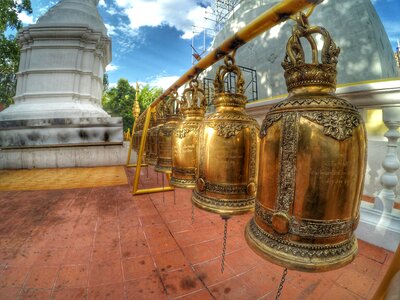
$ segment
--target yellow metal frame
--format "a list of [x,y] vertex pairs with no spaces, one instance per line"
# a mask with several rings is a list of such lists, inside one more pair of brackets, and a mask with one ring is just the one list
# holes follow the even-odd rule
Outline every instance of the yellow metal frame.
[[[289,17],[302,10],[322,2],[322,0],[283,0],[259,16],[235,34],[221,43],[221,45],[212,51],[191,68],[182,76],[150,105],[146,111],[146,117],[141,139],[139,149],[136,171],[133,182],[133,195],[165,191],[171,191],[175,189],[170,186],[162,188],[138,189],[140,173],[148,128],[150,122],[151,112],[154,111],[157,104],[164,99],[173,91],[177,90],[186,83],[212,65],[223,58],[231,52],[236,50],[262,33],[270,29],[280,23],[287,20]],[[167,174],[168,182],[171,174]],[[132,129],[132,138],[134,132]]]

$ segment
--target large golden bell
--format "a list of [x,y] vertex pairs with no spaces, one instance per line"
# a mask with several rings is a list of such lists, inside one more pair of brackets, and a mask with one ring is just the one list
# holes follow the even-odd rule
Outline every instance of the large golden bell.
[[157,140],[158,148],[157,165],[156,163],[155,169],[157,172],[170,173],[172,172],[172,135],[177,125],[179,118],[178,113],[179,107],[179,103],[177,97],[177,93],[174,91],[165,104],[165,109],[166,121],[164,125],[158,132]]
[[204,117],[206,106],[206,101],[204,91],[199,86],[198,80],[196,78],[190,82],[190,87],[184,90],[180,104],[180,110],[183,115],[183,119],[179,120],[174,133],[172,136],[172,172],[170,184],[177,187],[193,189],[195,186],[196,167],[198,158],[198,151],[197,147],[199,127]]
[[[359,210],[365,172],[366,144],[365,128],[361,117],[355,106],[335,95],[337,57],[340,50],[331,39],[329,34],[323,27],[310,27],[304,14],[297,16],[297,23],[287,45],[287,53],[283,64],[289,95],[287,99],[275,105],[266,115],[261,128],[261,147],[257,197],[255,215],[246,228],[246,238],[249,245],[259,254],[269,260],[290,269],[313,272],[326,271],[344,266],[353,260],[357,251],[357,243],[354,233],[359,220]],[[312,63],[305,63],[305,57],[300,38],[304,38],[310,43],[312,51]],[[313,33],[320,33],[325,41],[322,51],[322,64],[318,63],[318,52]]]
[[[224,215],[230,215],[246,213],[254,210],[258,161],[258,139],[259,128],[257,122],[245,113],[246,96],[244,94],[244,82],[241,72],[231,56],[227,56],[224,64],[218,70],[214,83],[215,93],[214,104],[216,108],[215,112],[205,117],[199,129],[199,155],[198,168],[196,174],[196,186],[193,192],[192,200],[195,205],[205,210]],[[224,76],[229,73],[234,73],[237,79],[236,86],[236,93],[224,92]]]

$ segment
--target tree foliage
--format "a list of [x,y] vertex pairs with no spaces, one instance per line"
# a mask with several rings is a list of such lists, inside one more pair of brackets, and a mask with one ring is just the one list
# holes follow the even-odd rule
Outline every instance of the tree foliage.
[[15,94],[16,81],[15,74],[18,70],[20,54],[20,48],[15,35],[6,35],[6,31],[9,30],[14,31],[22,28],[22,24],[17,14],[25,11],[28,13],[32,13],[31,2],[30,0],[1,0],[0,3],[0,102],[7,106],[12,103],[12,98]]
[[[103,107],[107,112],[113,116],[119,116],[123,118],[124,131],[131,129],[133,125],[134,119],[132,112],[133,105],[136,97],[136,91],[134,87],[129,84],[128,80],[122,78],[118,80],[117,86],[110,88],[104,92],[102,100]],[[140,88],[138,98],[141,111],[142,112],[160,95],[162,94],[162,88],[152,88],[148,85],[144,85],[146,86]]]

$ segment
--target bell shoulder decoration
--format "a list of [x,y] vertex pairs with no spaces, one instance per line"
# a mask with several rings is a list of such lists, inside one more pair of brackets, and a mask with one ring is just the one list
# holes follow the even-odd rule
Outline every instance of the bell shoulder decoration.
[[[366,154],[366,136],[364,123],[356,107],[335,95],[337,58],[340,52],[324,27],[310,26],[304,14],[298,14],[297,23],[287,44],[287,54],[282,64],[289,94],[287,99],[275,105],[267,114],[262,125],[260,135],[261,139],[258,190],[254,216],[247,226],[245,234],[248,244],[259,254],[272,262],[290,269],[313,272],[326,271],[341,267],[351,262],[357,253],[357,243],[354,233],[359,220],[359,209],[363,188]],[[312,63],[306,63],[301,38],[309,42],[312,50]],[[322,63],[319,63],[317,46],[312,34],[321,34],[324,41],[321,57]]]
[[[259,127],[256,121],[245,113],[246,97],[244,93],[244,81],[240,70],[236,65],[233,57],[226,55],[224,64],[218,69],[214,83],[215,92],[214,103],[217,111],[205,117],[199,129],[199,141],[198,146],[199,156],[196,174],[196,186],[193,192],[192,199],[193,204],[205,210],[226,216],[246,213],[254,210],[258,162]],[[229,73],[234,73],[236,77],[236,93],[226,92],[224,88],[224,77]]]
[[197,146],[198,142],[199,127],[204,117],[206,108],[206,102],[204,90],[199,87],[199,83],[197,79],[190,80],[189,88],[183,90],[182,99],[180,102],[180,111],[184,117],[179,121],[172,137],[172,172],[170,184],[176,187],[193,189],[195,187],[196,179],[195,181],[198,152]]
[[171,173],[172,171],[172,134],[175,129],[179,119],[179,105],[178,96],[176,91],[174,91],[165,102],[163,109],[164,116],[166,117],[165,122],[158,132],[157,138],[158,150],[157,162],[155,168],[156,172]]

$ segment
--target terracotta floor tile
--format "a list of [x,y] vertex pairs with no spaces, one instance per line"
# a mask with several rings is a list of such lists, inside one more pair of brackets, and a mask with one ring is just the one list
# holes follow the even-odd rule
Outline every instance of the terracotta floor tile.
[[142,239],[143,240],[133,240],[122,243],[121,244],[121,250],[122,258],[127,258],[146,255],[150,254],[150,250],[147,244],[146,240]]
[[226,264],[227,264],[233,269],[236,274],[239,274],[248,271],[257,265],[261,262],[262,262],[262,259],[256,256],[252,250],[248,249],[245,248],[232,253],[226,255],[225,260]]
[[88,299],[91,300],[112,300],[120,300],[124,299],[124,287],[123,283],[120,283],[116,284],[110,284],[91,287],[89,288],[88,293]]
[[92,261],[94,262],[98,262],[112,260],[116,260],[121,258],[119,240],[114,240],[110,243],[106,243],[106,244],[99,242],[96,241],[95,246],[93,250],[92,257]]
[[154,264],[153,259],[150,255],[145,255],[147,256],[142,256],[125,259],[122,261],[124,274],[124,279],[127,280],[131,280],[149,276],[156,272],[155,269],[156,268]]
[[343,273],[337,281],[337,284],[364,298],[368,296],[369,291],[373,284],[374,280],[365,274],[363,274],[353,270],[347,270],[347,271]]
[[160,224],[164,224],[164,222],[160,215],[158,214],[153,214],[155,215],[151,215],[141,216],[140,219],[142,226],[147,226]]
[[265,266],[261,265],[254,268],[243,274],[241,278],[244,283],[251,288],[253,292],[256,297],[261,297],[266,295],[272,291],[278,286],[280,281],[281,275],[280,273],[273,273],[270,269]]
[[25,288],[48,289],[52,289],[59,270],[59,267],[55,267],[35,266],[37,267],[33,267],[28,275],[27,279],[25,283]]
[[64,259],[68,249],[64,247],[63,248],[59,248],[45,249],[41,250],[39,254],[38,252],[37,259],[34,265],[45,266],[57,266],[61,265],[64,261]]
[[17,297],[20,291],[20,288],[10,287],[0,287],[0,299],[17,299]]
[[353,293],[347,289],[343,287],[334,284],[331,288],[327,290],[321,299],[328,300],[336,300],[340,299],[345,300],[358,300],[365,299]]
[[105,261],[97,263],[93,263],[90,267],[89,276],[89,286],[94,286],[104,284],[119,283],[123,281],[121,266],[121,260],[114,260],[112,261]]
[[[311,273],[301,272],[289,271],[289,275],[291,276],[290,284],[302,291],[302,294],[308,299],[321,299],[328,289],[330,289],[335,283],[329,279],[325,278],[322,273]],[[280,278],[276,278],[279,280],[275,285],[279,285]]]
[[93,245],[94,238],[94,234],[90,233],[86,234],[80,234],[72,238],[73,243],[71,246],[75,248],[78,248],[89,247]]
[[187,267],[187,268],[182,269],[162,274],[162,280],[166,289],[167,289],[167,294],[172,298],[185,295],[200,289],[204,288],[201,282],[196,275],[192,270],[192,269]]
[[167,226],[163,224],[156,224],[158,225],[144,226],[143,229],[147,240],[151,239],[168,238],[172,237]]
[[383,264],[378,262],[375,260],[369,258],[362,255],[358,255],[355,260],[350,264],[351,268],[359,272],[368,276],[373,279],[378,277],[381,269],[382,269]]
[[[206,243],[202,243],[186,247],[183,248],[183,251],[188,260],[193,264],[197,264],[215,258],[221,254],[220,252],[216,253],[216,252],[211,250],[210,247],[210,242],[204,242]],[[222,245],[221,248],[222,250]]]
[[50,299],[51,294],[51,290],[49,289],[36,289],[32,288],[32,289],[23,289],[19,295],[18,299],[27,299],[34,300],[32,299],[39,300],[43,300]]
[[166,237],[158,239],[152,239],[147,241],[149,246],[150,251],[152,254],[156,254],[170,251],[174,250],[178,248],[178,246],[176,242],[173,237],[164,238]]
[[0,287],[22,287],[27,277],[28,272],[30,268],[15,266],[17,267],[11,266],[9,266],[4,269],[0,271]]
[[69,248],[65,256],[63,264],[68,264],[66,265],[73,264],[88,264],[90,261],[93,249],[92,247],[84,247],[82,248]]
[[215,299],[210,293],[208,290],[204,289],[202,290],[200,290],[187,295],[175,298],[175,299],[186,300],[210,300]]
[[56,288],[59,289],[78,287],[87,287],[88,283],[88,265],[68,265],[66,266],[62,266],[59,272],[58,277],[56,281]]
[[[169,229],[172,233],[176,233],[193,229],[191,222],[191,221],[172,220],[166,216],[165,217],[163,216],[164,219],[168,221],[168,223],[167,225]],[[175,213],[174,215],[176,215]]]
[[68,288],[66,289],[54,290],[51,298],[53,300],[83,300],[87,298],[87,288]]
[[219,258],[213,260],[202,263],[194,266],[196,273],[200,276],[207,286],[213,285],[219,282],[223,281],[232,277],[235,275],[234,271],[228,266],[230,265],[225,265],[224,273],[221,273],[221,261]]
[[247,299],[255,299],[255,295],[252,289],[243,282],[240,277],[235,277],[225,281],[209,287],[211,292],[216,299],[226,299],[233,300],[238,299],[236,300]]
[[120,234],[121,242],[124,242],[133,241],[145,239],[145,234],[144,236],[143,228],[140,226],[128,227],[120,226]]
[[380,263],[384,263],[388,254],[388,251],[382,248],[380,248],[368,243],[361,240],[358,240],[358,248],[359,254],[363,255],[367,257]]
[[180,249],[179,250],[175,250],[158,254],[155,254],[154,257],[156,264],[157,268],[162,272],[167,272],[179,269],[181,269],[188,266],[188,263],[185,257],[182,253]]
[[158,299],[156,300],[168,299],[166,295],[165,291],[160,278],[156,274],[149,277],[125,282],[125,294],[127,299],[137,300],[140,299]]

